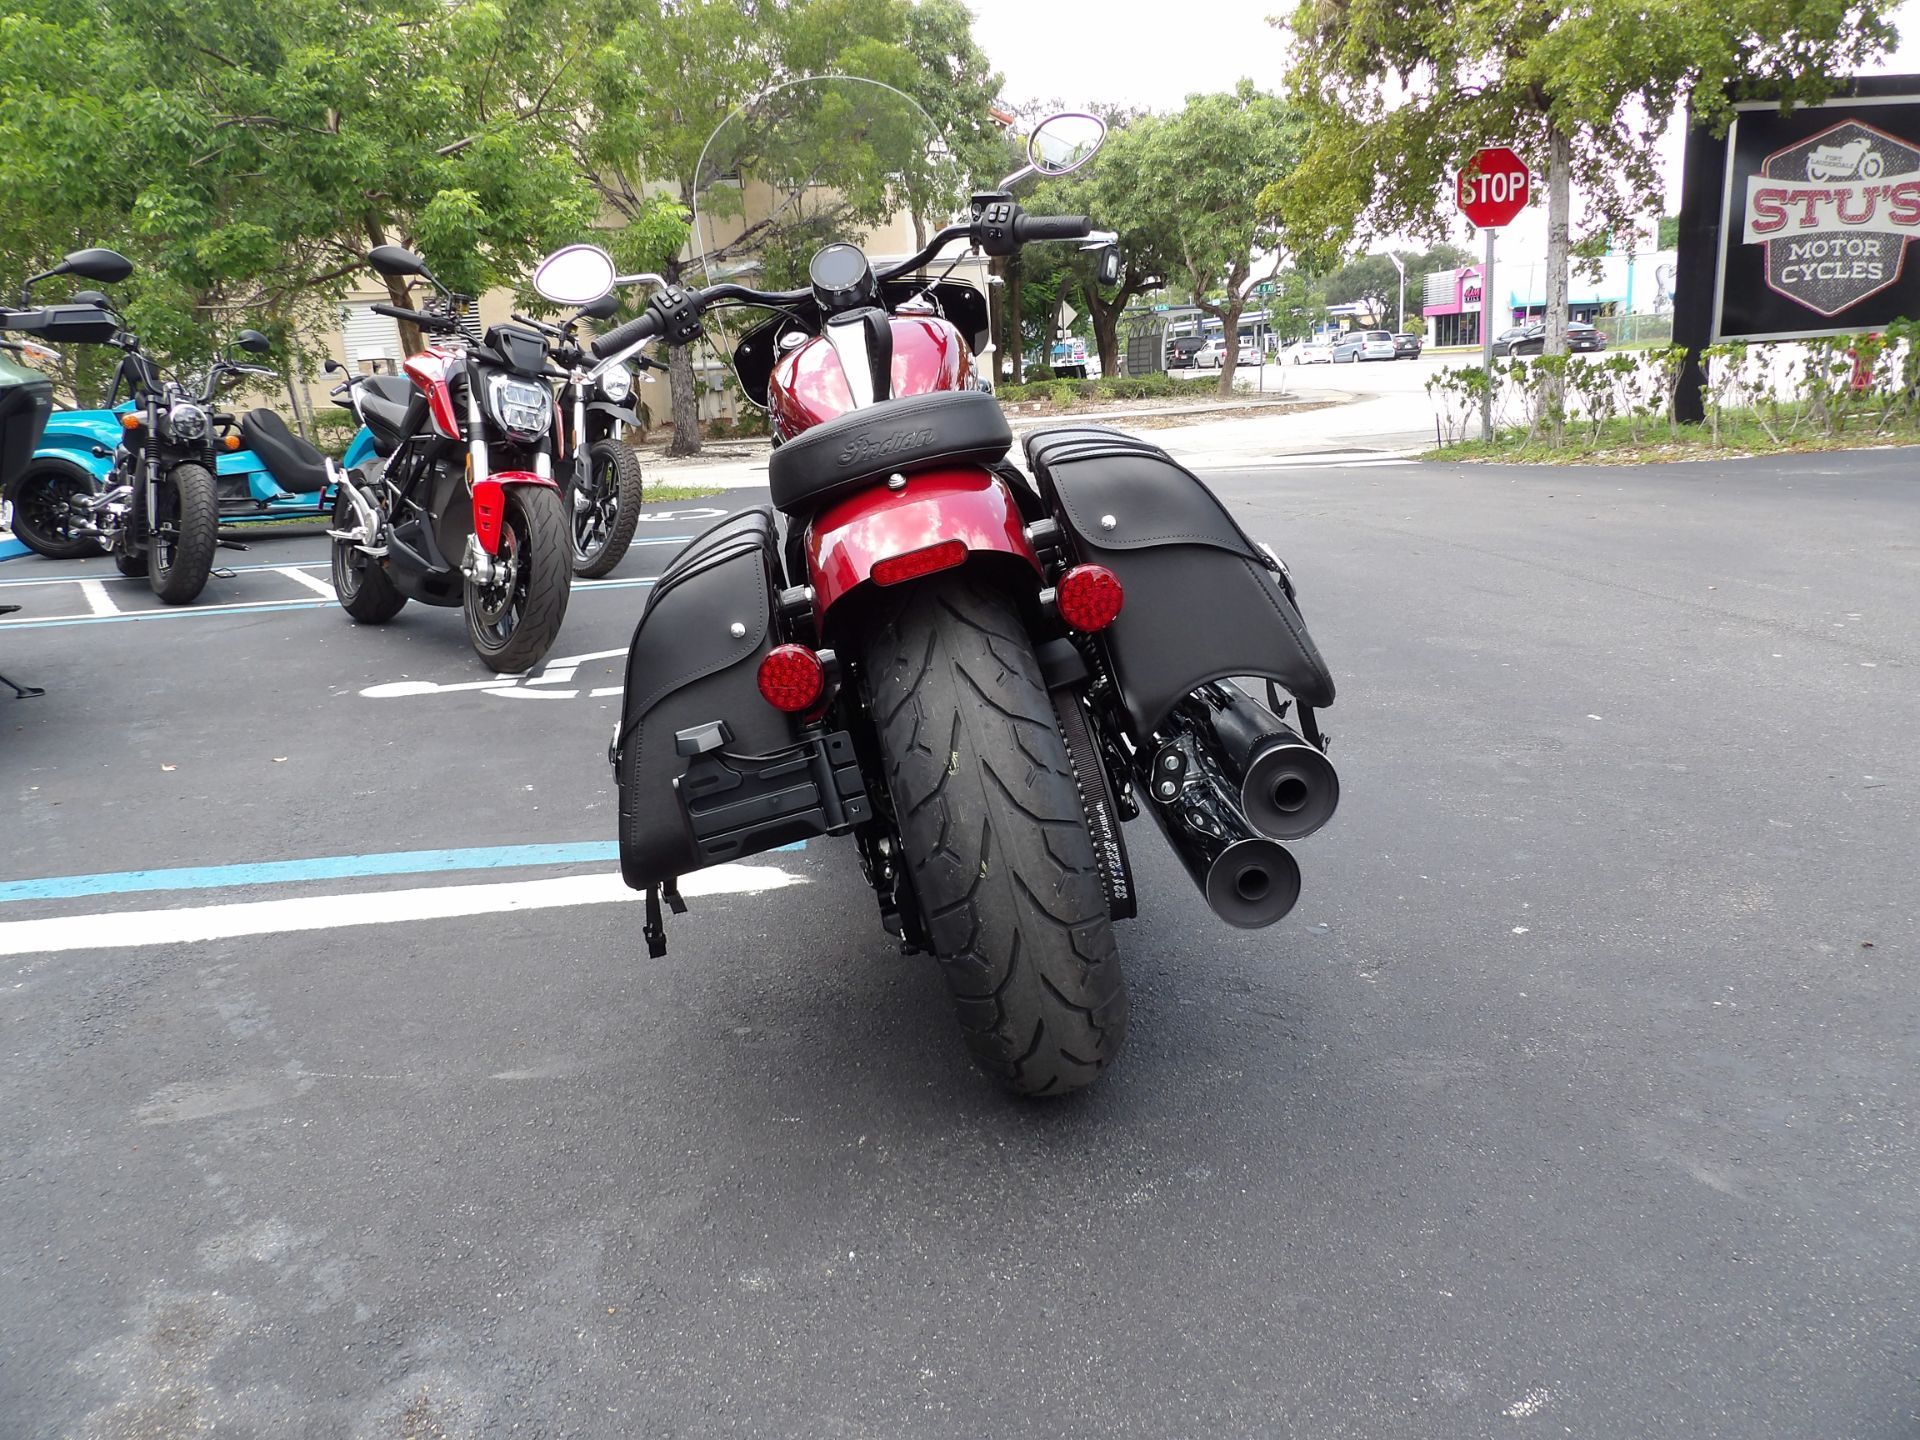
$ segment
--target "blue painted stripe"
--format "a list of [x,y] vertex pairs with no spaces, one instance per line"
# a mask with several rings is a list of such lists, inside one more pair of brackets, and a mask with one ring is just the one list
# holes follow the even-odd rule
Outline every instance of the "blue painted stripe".
[[[110,615],[73,617],[42,620],[0,620],[0,630],[57,628],[80,625],[128,623],[164,619],[190,618],[215,619],[227,616],[333,608],[338,602],[317,597],[312,600],[287,601],[220,607],[175,607]],[[605,580],[577,582],[573,587],[574,592],[645,587],[655,584],[655,577],[640,579]]]
[[0,560],[16,558],[33,552],[22,542],[11,538],[0,540]]
[[526,866],[616,862],[618,845],[609,841],[409,851],[226,865],[128,871],[0,882],[0,902],[70,898],[121,893],[207,889],[316,880],[463,870],[484,870]]
[[[618,861],[617,843],[598,841],[395,852],[209,866],[113,872],[0,882],[0,903],[144,892],[210,889],[319,880],[440,872],[504,869],[547,865],[604,864]],[[777,848],[781,851],[803,851],[804,841]]]

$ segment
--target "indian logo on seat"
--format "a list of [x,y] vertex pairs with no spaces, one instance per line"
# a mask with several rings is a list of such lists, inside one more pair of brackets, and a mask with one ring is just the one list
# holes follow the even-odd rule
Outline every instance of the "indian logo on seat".
[[907,449],[932,444],[936,436],[931,428],[917,430],[897,431],[877,437],[873,431],[864,431],[850,438],[837,457],[837,463],[844,466],[858,462],[882,458]]

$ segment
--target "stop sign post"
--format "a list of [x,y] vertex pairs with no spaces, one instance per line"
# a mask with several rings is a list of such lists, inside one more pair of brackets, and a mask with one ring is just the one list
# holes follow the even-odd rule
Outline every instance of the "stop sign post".
[[1485,233],[1485,256],[1481,280],[1482,296],[1481,318],[1483,357],[1487,386],[1482,405],[1482,439],[1492,439],[1492,382],[1495,238],[1497,230],[1511,223],[1527,205],[1530,197],[1530,170],[1511,148],[1499,146],[1480,149],[1461,169],[1456,180],[1456,198],[1461,215]]

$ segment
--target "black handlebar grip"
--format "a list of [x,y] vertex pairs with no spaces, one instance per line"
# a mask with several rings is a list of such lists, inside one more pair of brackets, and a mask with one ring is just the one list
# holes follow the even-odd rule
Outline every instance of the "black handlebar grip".
[[638,317],[595,339],[590,348],[596,359],[604,359],[658,333],[659,321],[652,309]]
[[399,320],[419,323],[425,319],[419,312],[396,306],[386,302],[376,302],[369,307],[373,313]]
[[1021,244],[1035,241],[1080,239],[1089,236],[1092,228],[1088,216],[1034,216],[1023,213],[1015,219],[1014,239]]

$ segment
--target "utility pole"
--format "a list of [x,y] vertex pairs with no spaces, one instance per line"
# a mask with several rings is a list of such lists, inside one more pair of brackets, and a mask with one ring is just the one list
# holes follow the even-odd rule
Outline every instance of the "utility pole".
[[1397,270],[1399,278],[1399,299],[1397,317],[1397,332],[1402,333],[1406,332],[1405,319],[1405,302],[1406,272],[1405,265],[1398,256],[1389,252],[1387,256]]

